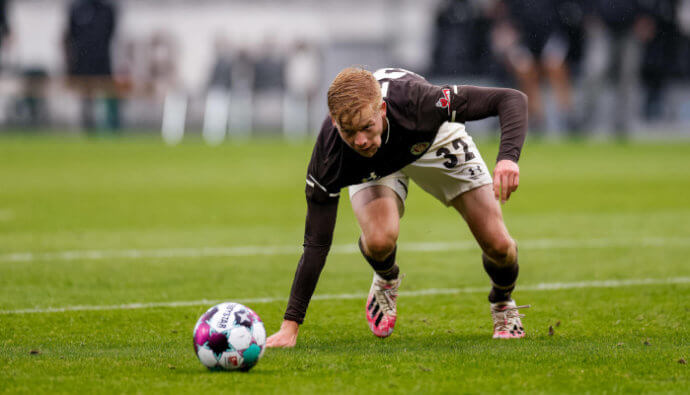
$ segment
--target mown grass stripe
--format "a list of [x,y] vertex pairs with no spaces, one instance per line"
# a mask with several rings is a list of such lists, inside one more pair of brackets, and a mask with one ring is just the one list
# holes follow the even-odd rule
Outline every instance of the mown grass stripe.
[[[107,250],[92,250],[45,252],[19,252],[0,254],[0,262],[68,261],[83,260],[160,258],[232,257],[239,256],[268,256],[301,254],[301,246],[239,246],[217,247],[183,248]],[[536,249],[604,248],[619,247],[690,247],[690,238],[676,237],[672,238],[656,237],[617,239],[609,238],[587,239],[546,239],[518,240],[521,248]],[[402,243],[400,250],[406,252],[429,252],[470,250],[479,249],[475,241],[462,241],[460,242],[418,242]],[[331,249],[331,254],[352,254],[359,253],[357,246],[353,244],[334,245]]]
[[[690,277],[675,277],[663,279],[657,279],[651,278],[639,279],[598,280],[592,281],[541,283],[530,285],[523,285],[519,287],[520,291],[545,291],[587,288],[614,288],[634,286],[680,284],[690,284]],[[76,311],[95,311],[140,309],[166,307],[209,306],[224,302],[226,300],[211,300],[203,299],[194,301],[157,302],[147,303],[135,303],[115,305],[85,305],[9,310],[0,310],[0,315],[40,313],[54,313]],[[434,288],[411,291],[402,291],[398,294],[403,297],[418,296],[441,295],[467,293],[478,293],[487,292],[488,287],[467,287],[463,288]],[[311,300],[335,300],[362,299],[367,297],[367,293],[350,293],[346,294],[327,294],[315,295]],[[260,298],[239,299],[235,302],[246,304],[254,304],[280,302],[284,302],[288,299],[281,297],[265,297]]]

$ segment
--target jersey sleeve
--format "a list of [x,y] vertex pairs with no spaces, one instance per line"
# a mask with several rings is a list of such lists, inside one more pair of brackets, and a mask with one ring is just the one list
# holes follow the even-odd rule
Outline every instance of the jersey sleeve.
[[332,243],[332,239],[336,221],[339,196],[339,192],[329,191],[322,179],[322,175],[325,161],[323,147],[318,139],[308,169],[305,192],[306,191],[307,211],[303,246],[304,250],[296,270],[284,319],[294,321],[301,324],[304,320],[308,306],[323,268]]
[[501,130],[499,151],[497,161],[506,159],[518,162],[527,131],[527,96],[523,93],[514,89],[467,86],[449,86],[443,89],[451,91],[451,99],[448,107],[451,121],[465,122],[482,119],[493,116],[498,116]]
[[325,263],[332,241],[333,231],[335,226],[337,213],[337,199],[326,202],[317,202],[307,198],[307,212],[304,241],[304,250],[296,270],[284,319],[294,321],[301,324],[304,320],[308,306]]
[[464,122],[482,119],[498,115],[501,129],[501,141],[497,160],[507,159],[517,162],[524,142],[527,130],[527,97],[521,92],[513,89],[501,88],[490,88],[462,85],[454,85],[436,86],[419,77],[415,78],[410,77],[408,81],[402,78],[399,84],[390,86],[391,103],[398,108],[403,108],[404,117],[408,122],[405,127],[415,130],[420,130],[424,131],[435,130],[445,122]]

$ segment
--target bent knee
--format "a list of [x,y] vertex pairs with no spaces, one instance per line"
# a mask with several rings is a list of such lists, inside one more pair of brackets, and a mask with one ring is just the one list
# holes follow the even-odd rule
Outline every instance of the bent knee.
[[517,246],[514,240],[509,237],[496,238],[486,245],[483,248],[485,254],[498,265],[512,265],[517,259]]
[[367,252],[370,257],[378,261],[383,261],[392,253],[396,246],[397,240],[397,233],[393,232],[383,232],[373,235],[365,236],[363,241]]

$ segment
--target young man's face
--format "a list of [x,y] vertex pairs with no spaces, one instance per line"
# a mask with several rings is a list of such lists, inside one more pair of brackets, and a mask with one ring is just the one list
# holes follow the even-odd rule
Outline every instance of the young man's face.
[[333,124],[337,129],[342,139],[359,154],[365,157],[373,157],[381,145],[381,138],[385,124],[386,108],[386,103],[382,102],[379,107],[369,106],[363,107],[348,123],[340,125],[334,120],[332,120]]

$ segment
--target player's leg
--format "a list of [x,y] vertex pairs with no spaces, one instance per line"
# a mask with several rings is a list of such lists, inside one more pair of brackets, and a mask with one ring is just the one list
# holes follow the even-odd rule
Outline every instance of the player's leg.
[[[455,207],[465,219],[483,251],[483,260],[484,266],[492,281],[493,285],[489,298],[492,303],[492,313],[495,321],[505,315],[518,317],[511,296],[518,273],[517,248],[504,225],[500,206],[493,196],[491,175],[471,137],[465,132],[464,125],[457,123],[446,123],[440,127],[433,145],[419,160],[403,169],[403,173],[413,179],[420,187],[446,205]],[[516,321],[510,317],[511,322]]]
[[493,189],[491,185],[484,185],[462,194],[451,201],[451,205],[462,215],[483,251],[482,260],[485,269],[491,279],[492,287],[488,298],[492,305],[492,314],[494,318],[494,338],[518,338],[524,336],[524,331],[516,305],[510,296],[515,287],[519,270],[517,245],[510,235],[504,223],[500,207],[493,194]]
[[395,256],[400,219],[404,209],[404,201],[407,191],[407,178],[401,174],[397,173],[384,178],[350,187],[350,196],[352,207],[362,232],[359,242],[360,249],[366,260],[379,275],[388,280],[396,278],[398,273]]
[[[406,193],[406,179],[401,176],[394,175],[377,181],[351,187],[351,200],[352,206],[362,231],[359,241],[359,247],[366,261],[371,265],[375,272],[366,306],[366,315],[369,326],[373,333],[380,337],[387,337],[392,333],[397,316],[397,291],[400,283],[399,274],[399,269],[396,263],[396,246],[399,230],[399,220],[403,210],[403,198],[398,193]],[[404,185],[404,190],[396,192],[394,189],[396,184],[400,186]]]
[[552,34],[549,38],[542,53],[541,62],[555,93],[559,110],[562,115],[566,116],[571,112],[572,106],[570,74],[566,60],[569,48],[569,44],[565,38],[558,35]]
[[500,207],[494,197],[492,185],[485,185],[460,195],[451,202],[452,206],[463,216],[483,252],[482,257],[485,269],[491,278],[494,285],[489,296],[489,301],[493,303],[509,300],[517,278],[518,272],[517,245],[510,236],[504,223]]

